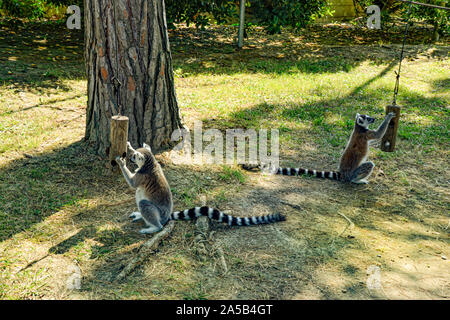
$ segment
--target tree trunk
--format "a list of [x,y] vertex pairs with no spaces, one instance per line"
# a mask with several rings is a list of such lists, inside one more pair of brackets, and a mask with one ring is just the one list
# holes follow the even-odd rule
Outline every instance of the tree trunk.
[[163,0],[85,0],[85,53],[88,82],[88,100],[85,138],[95,147],[98,154],[104,157],[108,155],[110,146],[110,117],[119,114],[129,117],[129,140],[135,148],[146,142],[156,151],[161,150],[169,144],[172,132],[182,127],[175,91],[170,48]]

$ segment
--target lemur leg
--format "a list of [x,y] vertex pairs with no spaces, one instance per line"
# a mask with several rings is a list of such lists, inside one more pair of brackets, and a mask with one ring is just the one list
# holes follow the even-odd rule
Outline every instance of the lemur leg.
[[147,226],[147,228],[141,229],[140,232],[144,234],[148,234],[157,232],[162,230],[163,226],[161,223],[161,214],[160,209],[151,202],[147,200],[143,200],[139,202],[139,207],[142,219],[143,219]]
[[359,184],[366,184],[368,183],[367,179],[372,173],[374,166],[375,166],[373,162],[369,161],[362,164],[355,170],[352,176],[351,182]]
[[139,212],[132,212],[134,213],[130,214],[129,218],[133,219],[132,220],[132,222],[134,222],[138,221],[142,219],[142,214]]

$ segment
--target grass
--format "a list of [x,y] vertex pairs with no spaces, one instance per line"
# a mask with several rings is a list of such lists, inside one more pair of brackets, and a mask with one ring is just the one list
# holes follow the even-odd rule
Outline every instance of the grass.
[[[233,228],[213,223],[214,239],[207,239],[208,259],[201,259],[196,248],[196,228],[191,222],[178,222],[172,235],[148,261],[121,283],[111,281],[146,239],[137,232],[141,226],[130,223],[126,217],[135,209],[134,193],[126,187],[122,177],[109,172],[83,141],[85,120],[86,86],[83,63],[82,34],[57,25],[0,25],[0,299],[206,299],[401,298],[450,298],[448,265],[449,249],[448,152],[449,146],[450,64],[447,38],[435,45],[427,45],[422,30],[413,30],[404,61],[398,100],[403,108],[396,153],[385,153],[373,148],[370,157],[377,165],[368,186],[350,186],[306,177],[296,178],[261,175],[242,171],[235,166],[174,164],[166,154],[158,155],[173,192],[176,210],[205,204],[242,216],[282,212],[289,220],[283,224],[244,228]],[[355,112],[368,113],[381,121],[385,106],[391,102],[401,30],[388,33],[347,28],[341,24],[309,28],[300,34],[267,35],[259,29],[251,30],[243,50],[235,50],[232,44],[235,28],[217,27],[202,31],[181,27],[171,33],[177,95],[184,121],[191,129],[195,120],[202,120],[204,129],[253,128],[279,128],[281,165],[334,169],[352,129]],[[381,267],[383,292],[372,292],[366,288],[367,270],[372,264]],[[82,290],[68,290],[65,283],[76,265],[82,270]],[[215,253],[221,247],[229,270],[224,274]],[[354,227],[347,228],[347,222],[340,214],[352,219]]]
[[242,171],[234,169],[228,166],[222,166],[223,169],[223,173],[219,174],[219,179],[226,182],[231,183],[236,182],[241,183],[245,183],[245,176],[242,172]]

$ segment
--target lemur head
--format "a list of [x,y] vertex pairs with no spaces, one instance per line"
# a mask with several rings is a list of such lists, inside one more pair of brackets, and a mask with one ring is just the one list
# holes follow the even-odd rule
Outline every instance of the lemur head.
[[361,115],[358,113],[357,112],[355,123],[360,126],[367,129],[370,124],[374,123],[375,119],[367,115]]
[[144,143],[142,148],[133,151],[135,152],[130,156],[130,161],[135,164],[140,168],[142,167],[149,158],[153,158],[153,153],[152,155],[151,147],[145,143]]

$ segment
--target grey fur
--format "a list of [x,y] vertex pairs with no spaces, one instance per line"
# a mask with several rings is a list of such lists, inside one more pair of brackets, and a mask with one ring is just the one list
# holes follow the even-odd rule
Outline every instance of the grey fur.
[[135,221],[143,219],[147,227],[139,231],[144,234],[152,233],[160,231],[170,218],[172,211],[173,204],[171,190],[159,164],[152,153],[150,147],[145,144],[143,148],[136,150],[133,149],[130,143],[128,143],[128,148],[131,152],[131,161],[136,163],[139,166],[133,174],[127,167],[124,159],[117,157],[116,162],[118,163],[124,177],[129,186],[136,190],[136,201],[140,212],[134,212],[129,216]]
[[375,119],[365,115],[360,115],[359,112],[356,116],[354,129],[341,158],[339,169],[340,176],[340,180],[345,182],[362,183],[368,183],[367,179],[371,174],[375,165],[373,162],[365,162],[369,154],[369,145],[371,141],[381,139],[386,132],[389,123],[395,115],[394,113],[389,113],[385,118],[381,125],[375,130],[368,129],[368,127]]
[[[356,116],[354,129],[345,149],[342,155],[338,171],[320,171],[303,168],[270,168],[270,172],[289,176],[293,175],[297,176],[301,174],[345,182],[362,183],[368,183],[367,179],[371,174],[375,165],[370,161],[366,162],[369,152],[369,145],[383,137],[386,132],[389,123],[395,114],[390,112],[385,118],[381,125],[375,130],[367,129],[370,124],[374,123],[375,119],[366,115],[360,115],[359,112]],[[252,170],[258,168],[264,170],[266,165],[262,164],[244,164],[240,166],[246,170]]]
[[127,183],[136,190],[136,202],[140,212],[134,212],[129,216],[134,222],[142,219],[148,227],[139,231],[144,234],[154,233],[160,231],[169,220],[188,220],[197,218],[201,216],[207,216],[211,219],[226,223],[230,225],[243,225],[248,226],[257,224],[281,222],[287,219],[281,214],[271,214],[260,217],[237,217],[225,214],[216,209],[205,206],[188,209],[182,211],[172,212],[172,195],[168,183],[160,166],[153,155],[149,146],[145,144],[142,149],[134,150],[128,142],[128,147],[131,152],[131,156],[130,160],[138,165],[138,169],[132,174],[126,166],[124,159],[117,157],[116,160],[119,165]]

